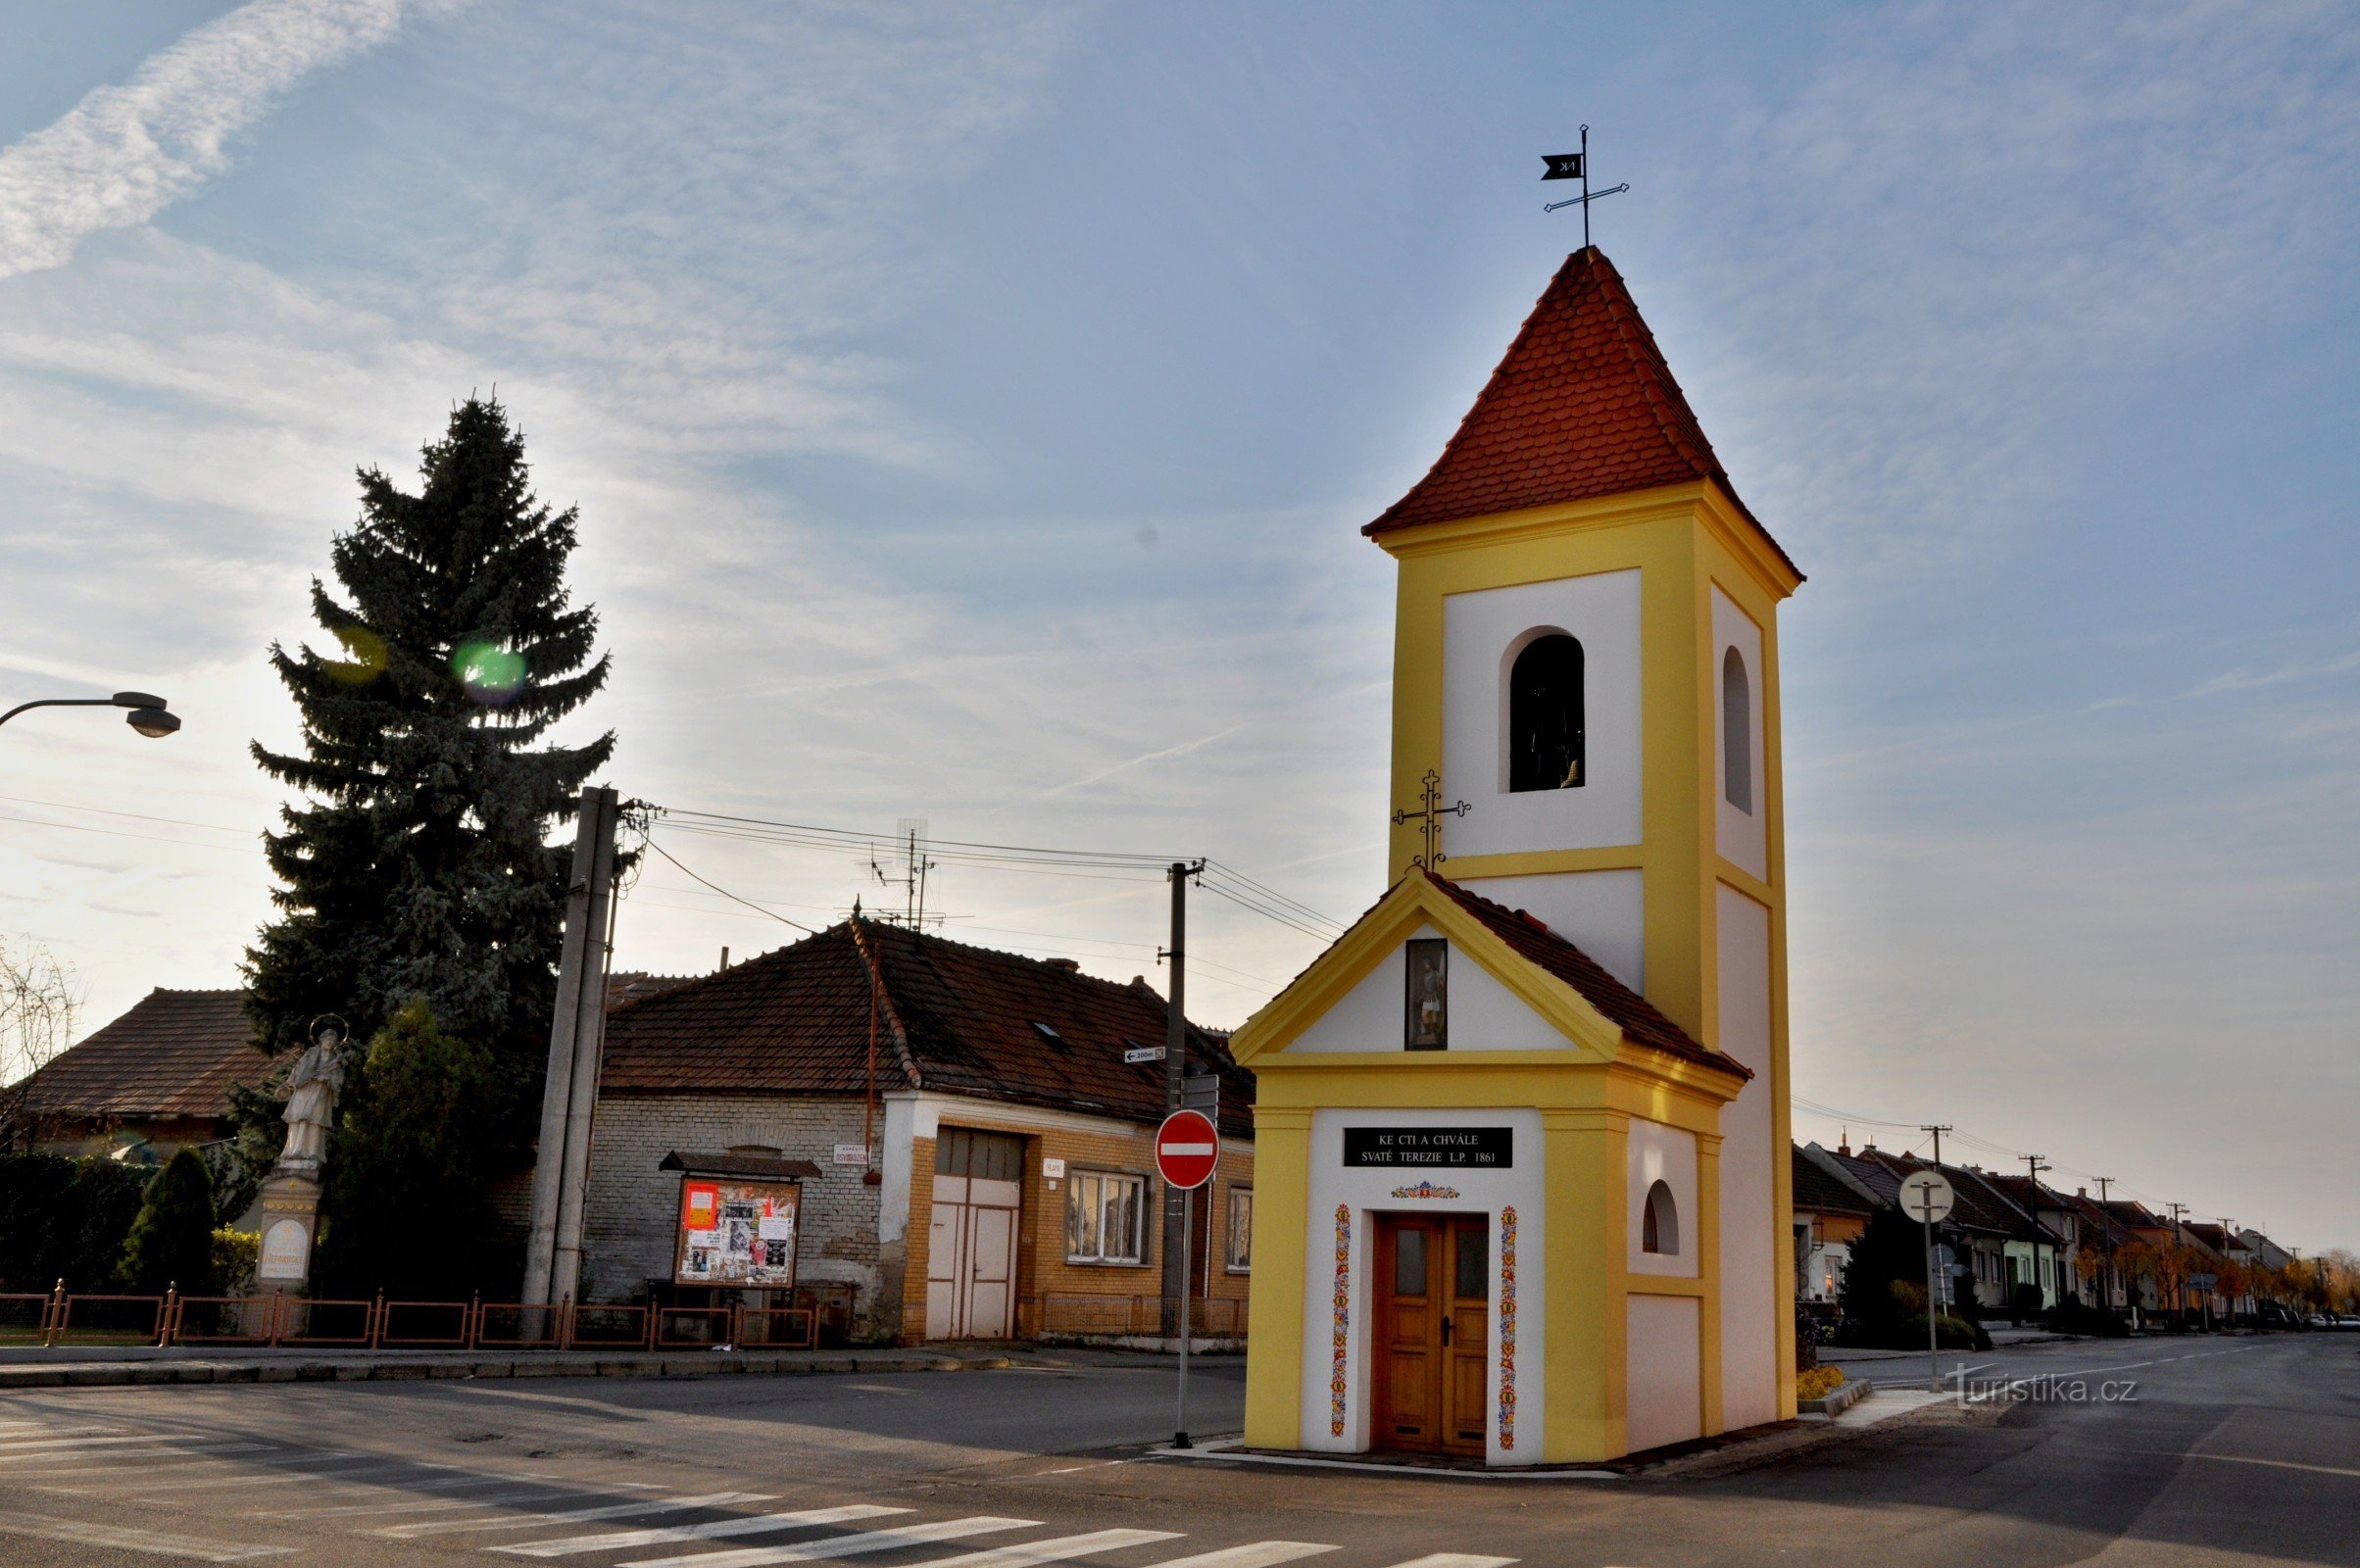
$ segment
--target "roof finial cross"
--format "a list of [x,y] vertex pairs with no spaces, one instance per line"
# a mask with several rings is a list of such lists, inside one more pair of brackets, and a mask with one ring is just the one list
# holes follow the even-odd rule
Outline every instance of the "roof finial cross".
[[1543,180],[1577,178],[1583,183],[1583,195],[1554,203],[1545,204],[1544,213],[1553,212],[1567,206],[1581,206],[1584,227],[1584,249],[1591,248],[1590,218],[1590,202],[1629,190],[1627,182],[1594,193],[1590,190],[1587,146],[1588,124],[1581,125],[1581,150],[1573,154],[1543,155],[1547,168]]
[[1464,816],[1471,808],[1470,803],[1462,800],[1446,807],[1441,804],[1439,772],[1431,768],[1423,775],[1419,808],[1415,809],[1404,808],[1397,810],[1391,819],[1395,825],[1403,825],[1415,819],[1420,822],[1423,851],[1411,860],[1413,865],[1433,870],[1448,858],[1440,852],[1441,817],[1447,815]]

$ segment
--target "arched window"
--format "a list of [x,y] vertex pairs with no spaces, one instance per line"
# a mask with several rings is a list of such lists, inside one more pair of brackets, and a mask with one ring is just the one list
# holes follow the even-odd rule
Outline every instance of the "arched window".
[[1647,1197],[1642,1223],[1642,1251],[1648,1253],[1676,1255],[1680,1252],[1679,1227],[1675,1201],[1666,1181],[1658,1180],[1651,1185]]
[[1749,683],[1744,660],[1735,645],[1726,650],[1722,667],[1722,742],[1724,772],[1724,795],[1728,803],[1751,814],[1751,781],[1750,702]]
[[1586,783],[1584,678],[1584,653],[1578,639],[1553,631],[1535,638],[1515,656],[1508,674],[1508,789],[1519,792],[1579,787]]

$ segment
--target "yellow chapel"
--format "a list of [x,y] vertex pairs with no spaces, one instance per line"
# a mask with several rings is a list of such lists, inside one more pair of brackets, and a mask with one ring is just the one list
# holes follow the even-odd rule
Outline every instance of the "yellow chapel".
[[1803,577],[1736,493],[1611,263],[1591,247],[1564,263],[1430,472],[1364,531],[1398,563],[1389,891],[1232,1040],[1235,1056],[1257,1074],[1257,1252],[1250,1324],[1246,1443],[1252,1448],[1341,1453],[1395,1449],[1514,1466],[1601,1460],[1794,1415],[1784,886],[1776,611]]

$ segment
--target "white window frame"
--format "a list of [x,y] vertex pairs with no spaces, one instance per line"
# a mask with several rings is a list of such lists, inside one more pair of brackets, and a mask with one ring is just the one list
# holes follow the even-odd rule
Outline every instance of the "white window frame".
[[[1229,1204],[1225,1218],[1224,1252],[1226,1273],[1240,1275],[1251,1275],[1254,1190],[1251,1185],[1233,1185],[1228,1188]],[[1240,1200],[1244,1203],[1245,1227],[1245,1259],[1240,1261],[1238,1244],[1238,1222]]]
[[[1073,1169],[1068,1176],[1065,1212],[1066,1262],[1079,1267],[1151,1267],[1149,1183],[1143,1174],[1106,1170]],[[1117,1239],[1127,1244],[1128,1255],[1119,1248],[1109,1256],[1106,1195],[1109,1185],[1131,1190],[1134,1195],[1131,1216],[1131,1237]],[[1074,1221],[1077,1208],[1089,1214],[1089,1250],[1076,1250]]]

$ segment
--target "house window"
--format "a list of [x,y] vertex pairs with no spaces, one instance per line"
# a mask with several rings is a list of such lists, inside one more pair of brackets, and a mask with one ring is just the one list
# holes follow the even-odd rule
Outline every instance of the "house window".
[[1448,941],[1443,939],[1413,939],[1405,943],[1404,1047],[1408,1050],[1447,1050]]
[[1678,1220],[1673,1196],[1666,1182],[1657,1179],[1651,1186],[1647,1196],[1642,1224],[1642,1251],[1647,1253],[1677,1255],[1680,1250]]
[[1247,1273],[1251,1268],[1254,1193],[1250,1187],[1232,1187],[1229,1191],[1229,1204],[1227,1225],[1226,1267],[1230,1272]]
[[1067,1261],[1076,1263],[1140,1264],[1145,1261],[1147,1220],[1146,1182],[1143,1176],[1085,1171],[1072,1174],[1066,1194]]
[[1722,738],[1725,801],[1750,815],[1752,804],[1751,789],[1750,692],[1746,669],[1741,653],[1734,645],[1726,650],[1722,669]]
[[1586,783],[1584,656],[1581,642],[1564,633],[1550,632],[1536,637],[1514,657],[1508,675],[1508,791],[1523,792],[1579,787]]

